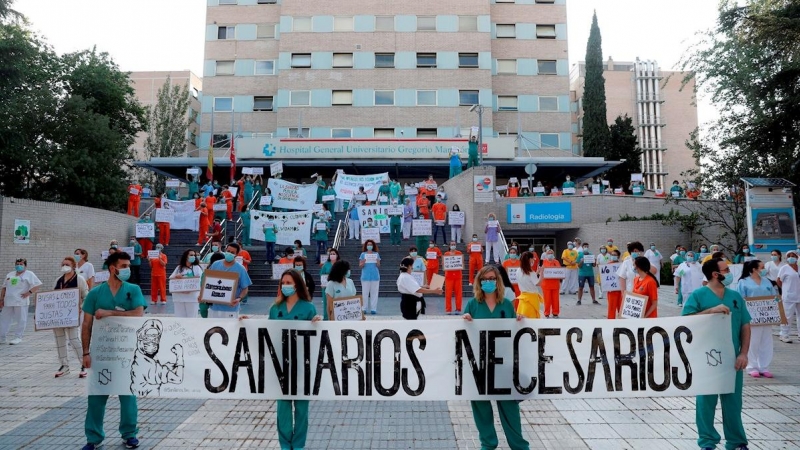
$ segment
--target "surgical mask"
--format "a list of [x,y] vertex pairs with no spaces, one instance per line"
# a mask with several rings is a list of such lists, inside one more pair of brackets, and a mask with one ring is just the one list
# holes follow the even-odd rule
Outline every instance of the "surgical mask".
[[534,248],[533,247],[529,247],[529,252],[534,252]]
[[583,247],[583,252],[589,252],[589,247]]
[[410,255],[412,258],[417,257],[417,252],[410,252]]
[[478,241],[478,238],[477,237],[473,237],[472,240],[473,242]]
[[68,265],[65,265],[61,267],[61,272],[66,274],[72,272],[72,267]]
[[348,270],[345,276],[346,278],[350,278],[351,276],[351,272],[352,271]]
[[145,216],[144,220],[145,219],[146,220],[150,220],[150,216]]
[[679,252],[680,256],[685,257],[686,255],[686,251],[681,251]]
[[742,248],[742,252],[745,254],[748,254],[750,252],[749,248],[745,248],[743,250]]
[[134,246],[136,243],[137,242],[133,239],[128,243],[132,246]]
[[433,248],[434,246],[434,244],[429,244],[429,248]]
[[797,264],[798,260],[798,258],[796,257],[790,257],[786,259],[789,264]]
[[707,253],[707,248],[705,247],[701,247],[701,252],[703,253]]
[[121,281],[125,282],[126,281],[130,278],[131,273],[131,269],[129,268],[125,268],[121,269],[118,269],[117,278]]
[[[161,245],[157,246],[156,245],[156,250],[161,251],[163,250],[163,246],[159,246]],[[115,248],[117,247],[113,247],[111,248]]]
[[329,261],[334,262],[337,260],[337,255],[335,254],[330,254],[329,257]]
[[117,249],[118,247],[118,245],[111,245],[110,247],[114,249]]
[[196,261],[196,257],[194,256],[190,256],[188,257],[188,261],[190,264],[194,264]]
[[612,255],[611,258],[612,261],[618,261],[619,259],[619,257],[615,255]]
[[303,272],[304,269],[303,266],[295,266],[294,269],[299,272]]
[[226,262],[233,262],[235,259],[236,255],[230,252],[225,252],[224,254],[224,258]]
[[635,259],[636,258],[640,255],[639,254],[638,252],[633,252],[630,254],[631,258]]
[[686,257],[686,261],[688,262],[692,262],[695,261],[695,256],[693,255],[687,255]]
[[16,271],[19,272],[23,272],[25,270],[25,266],[20,264],[17,264],[15,267]]
[[763,269],[759,271],[759,275],[763,277],[765,277],[767,275],[768,271],[765,269]]
[[552,260],[555,258],[554,254],[547,254],[545,259]]
[[219,250],[219,246],[212,246],[211,248],[212,252],[218,252]]
[[772,254],[771,259],[773,262],[777,262],[779,258],[777,255],[773,255]]
[[450,248],[450,250],[456,250],[456,246],[455,245],[451,245]]
[[655,245],[651,245],[650,248],[651,250],[655,250],[656,248],[656,246]]
[[497,285],[496,280],[482,280],[481,283],[481,288],[483,292],[488,293],[492,293],[496,291],[497,287]]
[[730,273],[729,273],[724,276],[724,278],[720,281],[724,286],[728,286],[732,283],[733,279],[733,275]]
[[604,248],[601,248],[600,251],[603,255],[604,254],[608,251]]
[[508,256],[512,259],[517,259],[518,257],[518,255],[514,253],[515,254],[511,254]]
[[284,296],[289,296],[293,295],[296,291],[296,289],[294,285],[285,285],[281,286],[281,292],[282,292]]
[[608,246],[612,246],[613,245],[613,241],[608,241],[607,244]]
[[574,245],[572,244],[568,244],[568,248],[571,249],[575,248],[574,247]]
[[80,261],[82,259],[82,255],[78,254],[74,254],[76,255],[73,255],[73,257],[75,260],[76,261]]
[[368,251],[372,251],[373,250],[373,246],[371,245],[367,245],[367,247],[366,247]]
[[572,179],[570,177],[566,177],[566,180],[569,181]]

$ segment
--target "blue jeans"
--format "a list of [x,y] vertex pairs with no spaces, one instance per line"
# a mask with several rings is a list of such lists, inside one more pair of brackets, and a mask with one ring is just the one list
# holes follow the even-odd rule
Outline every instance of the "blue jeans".
[[268,263],[270,263],[274,262],[275,258],[275,243],[273,242],[266,242],[266,258]]
[[435,245],[436,241],[436,238],[438,234],[439,230],[441,230],[443,236],[443,240],[445,245],[448,244],[447,239],[446,229],[444,225],[436,225],[435,227],[434,225],[433,235],[433,239],[432,241]]

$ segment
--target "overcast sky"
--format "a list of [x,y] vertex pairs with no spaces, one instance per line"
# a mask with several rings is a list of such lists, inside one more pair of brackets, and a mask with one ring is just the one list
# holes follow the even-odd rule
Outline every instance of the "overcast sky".
[[[110,0],[16,0],[13,7],[28,17],[34,29],[43,34],[59,54],[98,46],[98,50],[108,52],[124,71],[162,70],[190,70],[202,76],[206,0],[141,0],[126,3]],[[713,26],[716,16],[717,1],[707,0],[567,0],[570,64],[584,59],[593,10],[597,11],[603,42],[603,57],[612,56],[615,61],[631,61],[636,58],[656,60],[663,69],[673,69],[696,32]],[[715,117],[713,109],[702,101],[699,111],[701,123]]]

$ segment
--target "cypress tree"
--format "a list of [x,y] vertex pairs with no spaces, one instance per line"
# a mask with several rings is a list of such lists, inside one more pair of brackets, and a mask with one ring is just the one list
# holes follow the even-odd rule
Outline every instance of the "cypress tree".
[[583,99],[583,156],[594,156],[605,157],[608,153],[610,142],[610,135],[607,117],[605,82],[603,75],[603,60],[601,44],[602,40],[595,11],[593,18],[588,41],[585,60],[585,77]]

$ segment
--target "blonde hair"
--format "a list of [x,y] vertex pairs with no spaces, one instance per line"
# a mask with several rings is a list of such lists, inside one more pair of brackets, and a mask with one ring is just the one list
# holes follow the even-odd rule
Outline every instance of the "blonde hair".
[[494,273],[497,279],[496,284],[497,302],[502,303],[504,297],[503,293],[505,289],[502,278],[502,276],[497,268],[492,265],[486,265],[477,272],[473,285],[473,294],[475,299],[480,303],[484,302],[486,294],[482,291],[480,281],[486,274],[490,272]]

